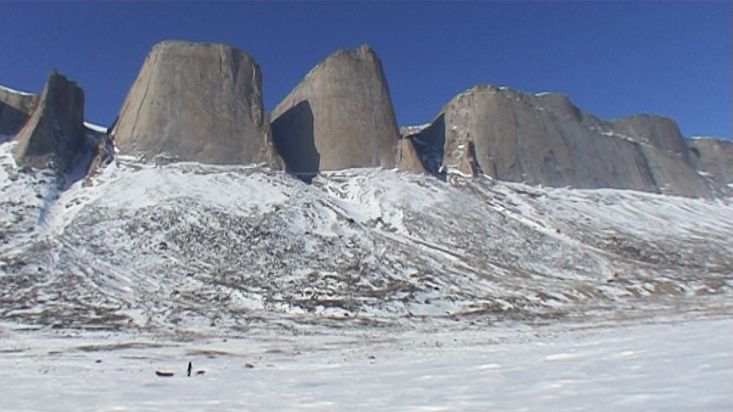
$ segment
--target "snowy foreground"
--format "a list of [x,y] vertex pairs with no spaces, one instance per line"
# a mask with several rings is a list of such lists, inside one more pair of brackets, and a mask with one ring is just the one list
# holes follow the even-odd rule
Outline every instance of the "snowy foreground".
[[[54,334],[3,329],[0,338],[0,379],[2,383],[1,410],[113,410],[117,411],[202,410],[420,410],[649,411],[654,410],[733,411],[733,318],[725,317],[690,320],[680,319],[612,327],[553,326],[537,328],[499,328],[448,334],[408,334],[388,337],[365,334],[327,335],[264,339],[212,339],[178,343],[135,337],[88,333]],[[188,360],[193,361],[194,371],[205,370],[203,375],[187,378],[184,371]],[[176,371],[174,378],[155,377],[155,370]]]

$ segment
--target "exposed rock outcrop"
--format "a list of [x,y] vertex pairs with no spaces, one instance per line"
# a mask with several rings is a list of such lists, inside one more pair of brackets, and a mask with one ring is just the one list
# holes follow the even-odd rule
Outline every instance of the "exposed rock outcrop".
[[363,167],[380,167],[391,168],[395,166],[395,150],[400,138],[388,86],[380,61],[374,51],[366,45],[353,50],[339,50],[311,70],[301,82],[277,105],[272,114],[272,126],[278,151],[284,159],[289,171],[297,173],[315,173],[319,171]]
[[698,138],[687,141],[691,154],[690,156],[700,172],[712,181],[714,186],[724,195],[733,195],[733,142],[710,138]]
[[611,133],[638,142],[640,148],[656,186],[661,193],[689,196],[708,196],[714,192],[698,171],[690,156],[690,150],[675,121],[671,118],[641,114],[637,114],[611,121]]
[[98,174],[101,170],[112,162],[115,154],[114,145],[108,132],[104,132],[86,127],[86,132],[90,139],[90,144],[94,143],[93,147],[90,147],[91,152],[91,156],[87,170],[85,184],[87,185],[91,183],[91,178]]
[[402,171],[417,173],[427,173],[427,171],[424,167],[420,158],[414,146],[411,138],[407,137],[400,139],[397,148],[397,168]]
[[[478,170],[496,179],[557,187],[570,186],[580,188],[620,188],[688,196],[708,196],[712,193],[706,182],[697,172],[690,158],[684,141],[675,123],[669,119],[653,116],[638,115],[610,122],[603,121],[575,107],[565,95],[546,93],[533,95],[493,86],[476,86],[455,97],[444,106],[430,127],[413,136],[418,151],[424,159],[432,157],[442,148],[442,167],[448,171],[474,175]],[[431,173],[439,174],[442,170],[435,170],[434,161]]]
[[274,168],[282,168],[281,160],[274,150],[269,120],[263,108],[260,68],[249,55],[228,45],[184,42],[180,41],[165,41],[156,45],[147,57],[123,105],[112,134],[116,145],[122,153],[141,154],[150,159],[162,154],[180,160],[216,164],[237,164],[264,163]]
[[14,156],[17,163],[23,166],[42,167],[51,167],[60,172],[69,172],[83,158],[88,154],[88,142],[83,124],[84,108],[84,92],[72,81],[54,71],[50,75],[35,109],[27,122],[16,136],[17,144],[14,149]]
[[34,94],[19,92],[15,90],[0,86],[0,135],[11,136],[17,134],[30,117],[38,101],[38,96]]

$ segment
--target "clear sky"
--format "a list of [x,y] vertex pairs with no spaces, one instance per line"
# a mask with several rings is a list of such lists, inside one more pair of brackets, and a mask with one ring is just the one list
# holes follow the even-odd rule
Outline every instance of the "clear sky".
[[271,110],[315,64],[337,49],[369,43],[381,57],[400,125],[428,122],[449,98],[477,83],[505,85],[526,92],[557,91],[567,94],[576,105],[607,120],[636,112],[663,114],[677,119],[684,135],[707,135],[730,138],[732,133],[731,106],[732,2],[545,2],[373,2],[295,3],[127,2],[17,3],[0,1],[0,83],[32,92],[40,90],[50,69],[55,68],[85,88],[88,120],[108,125],[114,118],[149,49],[158,41],[169,39],[228,43],[251,54],[262,68],[266,109]]

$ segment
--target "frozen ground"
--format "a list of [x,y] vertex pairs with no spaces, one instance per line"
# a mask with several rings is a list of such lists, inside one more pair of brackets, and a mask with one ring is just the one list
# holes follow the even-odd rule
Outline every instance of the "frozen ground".
[[[146,411],[175,410],[225,411],[260,410],[399,410],[422,411],[458,410],[557,411],[733,411],[733,319],[729,317],[690,320],[678,319],[604,327],[556,325],[544,327],[491,328],[453,333],[384,335],[364,334],[294,336],[253,339],[214,339],[172,342],[159,339],[88,332],[81,333],[23,332],[6,327],[0,336],[1,410]],[[205,375],[186,378],[184,372],[188,360],[193,362],[194,370],[205,370]],[[176,375],[170,378],[155,377],[154,370],[175,371]]]
[[[0,410],[263,410],[297,409],[340,410],[350,407],[361,410],[732,410],[733,206],[730,199],[692,199],[628,191],[545,188],[452,176],[447,183],[431,177],[374,169],[348,170],[318,175],[310,186],[284,173],[255,167],[211,166],[160,159],[150,164],[122,157],[89,178],[73,182],[48,170],[20,169],[13,162],[10,141],[0,147]],[[180,375],[189,359],[206,374],[188,380]],[[165,380],[154,376],[155,369],[174,370],[179,375]]]

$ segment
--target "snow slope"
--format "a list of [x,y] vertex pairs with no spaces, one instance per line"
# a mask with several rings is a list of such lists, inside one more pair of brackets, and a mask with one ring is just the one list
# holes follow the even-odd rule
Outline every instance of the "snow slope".
[[12,142],[0,146],[0,316],[9,321],[58,327],[149,330],[182,334],[241,333],[270,328],[307,331],[317,325],[337,328],[390,326],[431,329],[512,320],[534,323],[566,319],[626,318],[661,312],[708,311],[730,313],[733,278],[733,207],[729,199],[713,201],[613,190],[550,189],[456,177],[448,184],[432,177],[374,169],[347,170],[319,175],[310,186],[284,173],[254,167],[208,166],[194,163],[148,164],[122,157],[92,178],[81,180],[62,192],[50,171],[16,169],[10,153]]

